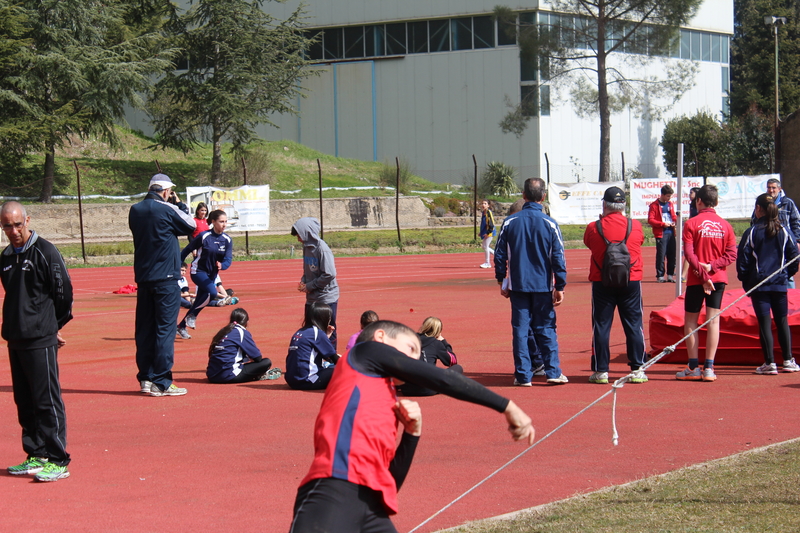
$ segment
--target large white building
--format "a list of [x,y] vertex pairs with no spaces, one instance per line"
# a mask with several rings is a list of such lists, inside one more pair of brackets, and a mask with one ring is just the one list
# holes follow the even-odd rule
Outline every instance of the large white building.
[[[553,182],[597,181],[600,137],[599,120],[578,117],[565,91],[553,91],[546,80],[538,82],[535,70],[521,65],[517,43],[500,32],[490,17],[497,0],[315,0],[307,2],[309,30],[320,31],[320,43],[308,52],[321,72],[303,82],[307,97],[297,100],[300,116],[278,116],[273,119],[278,128],[263,125],[258,132],[268,140],[289,139],[336,156],[393,163],[396,156],[408,161],[416,174],[441,183],[471,183],[473,153],[481,167],[490,161],[501,161],[519,168],[520,178],[549,176]],[[623,156],[626,169],[638,169],[644,177],[665,176],[659,144],[665,119],[704,110],[720,114],[725,110],[729,78],[729,45],[733,30],[733,0],[706,0],[689,26],[681,30],[680,45],[673,54],[677,61],[695,61],[698,67],[695,84],[662,119],[652,121],[640,120],[630,110],[612,115],[611,144],[612,172],[618,180]],[[540,98],[540,109],[521,138],[502,132],[498,124],[508,110],[507,101],[515,104],[532,91]],[[517,1],[505,4],[526,20],[546,23],[559,16],[545,3]],[[264,8],[277,17],[285,17],[297,7],[297,0],[281,4],[267,1]],[[133,123],[134,127],[149,130],[146,125]]]

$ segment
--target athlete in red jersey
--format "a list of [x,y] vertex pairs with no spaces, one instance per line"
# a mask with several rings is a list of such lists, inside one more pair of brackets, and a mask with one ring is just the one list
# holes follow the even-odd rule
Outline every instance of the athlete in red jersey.
[[[714,208],[718,203],[718,191],[714,185],[707,184],[699,189],[695,198],[698,214],[687,221],[683,231],[684,255],[689,267],[684,304],[685,310],[685,333],[689,333],[698,327],[698,318],[704,302],[707,318],[716,315],[719,311],[727,282],[727,266],[736,261],[737,251],[734,231],[731,225],[717,214]],[[710,322],[707,327],[705,359],[703,371],[699,369],[698,348],[698,333],[696,332],[687,338],[688,367],[676,374],[676,379],[683,380],[714,382],[716,378],[713,368],[714,360],[719,338],[719,316]]]
[[[532,443],[535,435],[530,418],[515,404],[462,375],[439,368],[419,360],[420,346],[416,333],[406,326],[391,321],[378,321],[366,327],[347,356],[341,358],[325,394],[315,426],[315,458],[299,489],[295,504],[291,533],[312,532],[342,533],[347,532],[396,533],[389,516],[397,512],[396,494],[410,467],[421,430],[421,413],[417,403],[409,400],[397,400],[394,380],[407,381],[459,399],[486,406],[504,414],[513,438]],[[398,420],[403,426],[404,432],[396,451],[395,446]]]

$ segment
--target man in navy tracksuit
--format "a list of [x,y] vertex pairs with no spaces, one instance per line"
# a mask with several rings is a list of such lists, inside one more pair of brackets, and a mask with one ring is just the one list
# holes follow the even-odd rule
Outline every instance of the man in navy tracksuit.
[[181,202],[173,190],[175,186],[165,174],[156,174],[150,181],[149,192],[142,201],[132,206],[129,213],[129,226],[132,231],[135,249],[134,260],[135,280],[138,286],[135,330],[137,374],[141,392],[155,396],[176,396],[186,394],[186,389],[176,387],[172,382],[172,369],[174,357],[174,341],[181,297],[177,282],[180,278],[180,248],[177,238],[192,233],[196,226],[187,206]]
[[562,235],[558,224],[543,212],[543,203],[546,189],[544,181],[539,178],[531,178],[525,181],[523,196],[526,202],[521,211],[505,219],[495,250],[495,271],[497,282],[502,285],[508,272],[508,289],[501,289],[501,294],[510,297],[512,308],[513,348],[515,367],[515,386],[531,386],[533,371],[530,355],[528,351],[528,334],[531,329],[540,348],[548,384],[565,384],[569,380],[562,374],[559,362],[555,312],[554,308],[563,302],[566,279],[566,268]]
[[22,464],[7,467],[10,475],[34,474],[37,481],[50,482],[69,477],[70,456],[66,450],[66,416],[61,394],[57,356],[58,348],[66,344],[59,331],[72,317],[73,292],[70,279],[61,255],[53,245],[28,228],[30,218],[21,204],[12,201],[4,203],[0,212],[0,223],[10,243],[0,255],[0,276],[4,290],[2,336],[8,343],[9,359],[14,400],[17,407],[19,423],[22,427],[22,446],[28,457]]

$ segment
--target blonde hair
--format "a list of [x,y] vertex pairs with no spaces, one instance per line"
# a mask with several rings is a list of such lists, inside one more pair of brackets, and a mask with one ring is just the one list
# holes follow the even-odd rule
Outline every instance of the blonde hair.
[[442,323],[440,319],[436,317],[430,316],[425,319],[422,324],[419,330],[419,334],[425,335],[429,337],[437,337],[441,335],[442,329]]

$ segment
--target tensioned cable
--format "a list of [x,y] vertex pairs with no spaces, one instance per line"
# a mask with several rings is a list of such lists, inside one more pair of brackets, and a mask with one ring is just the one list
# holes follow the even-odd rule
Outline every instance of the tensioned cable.
[[[634,374],[630,373],[613,382],[611,389],[589,404],[584,408],[494,471],[408,532],[413,533],[442,513],[513,463],[568,424],[612,393],[614,394],[612,409],[612,424],[613,432],[612,441],[614,445],[618,445],[618,435],[616,427],[616,393]],[[799,255],[784,264],[766,278],[719,311],[713,317],[709,318],[674,344],[666,347],[656,356],[648,360],[639,370],[644,371],[666,355],[673,353],[678,345],[718,317],[742,299],[749,295],[790,265],[800,259]]]

